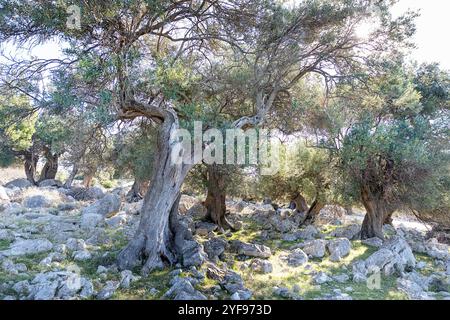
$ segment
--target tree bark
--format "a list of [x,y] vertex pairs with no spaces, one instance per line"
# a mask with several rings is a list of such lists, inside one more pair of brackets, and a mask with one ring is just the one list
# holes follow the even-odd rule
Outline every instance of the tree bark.
[[94,177],[94,174],[92,173],[88,173],[84,175],[83,180],[83,185],[86,189],[87,188],[91,187],[92,181]]
[[306,216],[305,220],[304,220],[303,224],[312,224],[314,223],[316,218],[320,211],[325,205],[317,196],[311,205],[311,206],[308,210]]
[[207,197],[205,203],[204,203],[207,210],[207,218],[212,221],[220,227],[224,229],[235,229],[233,225],[226,218],[226,194],[225,190],[226,186],[225,178],[218,165],[214,164],[212,165],[208,165],[208,188]]
[[69,176],[65,182],[64,184],[64,188],[68,189],[72,187],[73,181],[75,178],[77,174],[79,169],[77,164],[73,164],[72,170]]
[[59,155],[57,154],[52,154],[50,150],[46,148],[45,154],[46,162],[41,172],[40,178],[39,181],[41,181],[49,179],[55,179],[58,169],[58,165]]
[[148,187],[148,181],[142,181],[141,179],[135,178],[135,180],[129,192],[127,193],[126,198],[128,202],[137,202],[143,199]]
[[305,199],[300,193],[295,193],[297,194],[293,197],[292,204],[293,202],[295,206],[294,210],[295,209],[300,212],[306,212],[308,211],[308,207],[307,203]]
[[377,237],[384,240],[383,231],[383,225],[385,220],[388,215],[387,213],[386,204],[381,195],[371,193],[368,187],[363,187],[361,193],[361,198],[364,206],[366,210],[366,214],[363,221],[361,229],[361,239],[365,239]]
[[34,185],[36,185],[36,180],[35,180],[37,164],[38,162],[38,156],[31,152],[27,152],[25,155],[24,168],[27,179],[29,181]]
[[[142,273],[146,274],[155,269],[161,269],[167,264],[172,265],[178,261],[181,247],[186,234],[176,235],[180,228],[176,226],[178,205],[182,184],[188,171],[193,165],[175,164],[171,162],[171,154],[174,146],[170,139],[171,135],[178,127],[177,117],[170,112],[165,118],[160,130],[157,141],[157,150],[154,164],[154,168],[149,189],[145,196],[141,214],[141,220],[135,235],[126,247],[120,253],[118,257],[118,266],[122,269],[130,269],[143,264]],[[170,216],[176,217],[169,220]]]

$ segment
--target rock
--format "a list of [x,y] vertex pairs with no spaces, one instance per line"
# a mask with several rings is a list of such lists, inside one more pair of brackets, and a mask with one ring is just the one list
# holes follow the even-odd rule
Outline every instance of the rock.
[[9,242],[14,240],[15,238],[14,233],[10,230],[5,229],[1,229],[0,232],[0,241],[9,241]]
[[73,259],[76,261],[86,261],[91,259],[92,257],[91,253],[89,251],[85,250],[80,250],[82,251],[75,251],[73,254]]
[[134,276],[132,272],[129,270],[125,270],[121,272],[120,287],[126,289],[130,288],[131,283],[132,283],[139,280],[142,277],[136,276]]
[[5,188],[2,187],[4,186],[0,186],[0,201],[10,201],[10,197],[8,195],[5,189]]
[[100,300],[105,300],[109,299],[114,295],[115,291],[119,288],[120,282],[116,281],[107,281],[106,284],[97,295],[96,298]]
[[108,270],[105,266],[99,265],[101,266],[98,266],[96,273],[98,274],[107,273],[108,271]]
[[30,183],[27,179],[19,178],[21,179],[16,179],[7,183],[5,186],[7,188],[14,188],[14,187],[22,189],[28,188],[33,186],[31,182]]
[[185,278],[177,277],[172,281],[172,287],[165,293],[163,297],[167,299],[180,300],[206,300],[207,298],[201,293],[194,288],[190,281]]
[[229,243],[225,240],[220,238],[213,238],[203,243],[204,249],[208,256],[210,260],[215,261],[217,261],[219,257],[223,254]]
[[84,229],[92,229],[101,224],[104,223],[104,218],[102,215],[96,214],[84,214],[81,216],[80,227]]
[[86,189],[87,188],[77,187],[72,187],[66,194],[67,196],[71,196],[72,197],[78,201],[87,201],[96,200],[100,199],[104,197],[104,193],[102,189],[97,187],[93,187]]
[[299,227],[298,226],[295,222],[290,220],[285,216],[284,217],[280,215],[274,215],[270,216],[269,221],[273,228],[279,232],[284,233],[291,232],[297,229]]
[[196,240],[186,240],[183,244],[182,252],[181,252],[183,259],[183,266],[187,267],[194,266],[198,266],[202,265],[206,258],[207,257],[203,249],[203,246],[195,241]]
[[57,207],[58,211],[70,211],[75,210],[79,208],[79,204],[78,204],[74,202],[71,202],[67,203],[59,203]]
[[288,265],[294,267],[298,267],[307,263],[308,261],[308,257],[307,255],[302,249],[298,248],[294,250],[289,254],[287,255],[286,260]]
[[429,239],[425,244],[425,251],[427,255],[436,259],[445,260],[450,258],[449,250],[448,245],[439,243],[437,239],[432,238],[434,239]]
[[22,280],[24,281],[20,281],[14,284],[12,288],[16,293],[20,295],[25,296],[29,295],[30,291],[30,283],[26,280]]
[[121,205],[121,201],[120,197],[115,194],[107,194],[102,198],[98,200],[93,204],[83,209],[82,215],[89,215],[94,214],[99,215],[105,218],[111,217],[119,211]]
[[3,206],[3,213],[7,216],[17,215],[25,213],[27,210],[27,209],[18,203],[14,202],[13,203],[9,203]]
[[220,285],[232,295],[238,292],[240,300],[247,300],[251,298],[252,294],[252,292],[244,286],[244,283],[241,276],[237,273],[233,271],[227,271]]
[[256,257],[250,264],[250,268],[254,271],[258,273],[262,273],[265,274],[270,273],[273,271],[273,267],[271,263],[269,261],[257,258]]
[[312,225],[308,225],[303,229],[299,231],[298,232],[298,238],[304,239],[307,240],[311,240],[315,238],[319,235],[319,232],[316,227]]
[[361,243],[366,245],[374,247],[378,247],[378,248],[382,246],[383,245],[383,241],[379,238],[378,237],[374,237],[372,238],[366,239],[361,241]]
[[232,240],[231,245],[232,249],[238,254],[242,254],[248,256],[262,258],[269,258],[271,255],[271,251],[269,247],[263,245],[247,243],[237,240]]
[[123,212],[105,220],[106,224],[111,228],[117,228],[126,224],[127,222],[127,215]]
[[430,300],[430,296],[425,292],[424,291],[422,287],[415,282],[414,281],[402,278],[398,278],[400,279],[397,279],[397,288],[401,291],[407,294],[408,298],[412,300]]
[[331,224],[336,225],[341,224],[340,220],[338,219],[342,219],[346,214],[346,210],[343,208],[337,205],[325,205],[320,211],[318,215],[317,216],[318,223],[323,224]]
[[336,275],[331,277],[336,281],[340,283],[344,283],[349,281],[350,279],[350,277],[346,274],[339,274],[341,275]]
[[360,231],[361,227],[360,225],[356,224],[351,224],[343,227],[337,228],[330,233],[331,236],[339,238],[348,238],[346,239],[352,240],[356,239]]
[[211,232],[216,231],[218,228],[217,224],[206,222],[201,221],[196,224],[195,234],[202,236],[206,236]]
[[53,244],[46,239],[29,239],[25,240],[18,240],[11,245],[10,249],[0,252],[6,256],[20,256],[24,255],[35,254],[44,252],[49,251],[53,248]]
[[58,187],[56,188],[62,187],[63,183],[61,181],[53,179],[47,179],[38,183],[38,186],[41,187]]
[[35,195],[27,197],[23,200],[23,205],[27,208],[47,208],[52,206],[52,201],[47,197],[43,195]]
[[289,298],[291,297],[291,293],[289,289],[285,287],[274,287],[273,290],[273,294],[279,296],[283,298]]
[[350,242],[347,238],[339,238],[331,240],[330,240],[327,245],[327,250],[329,251],[330,255],[330,260],[335,262],[339,261],[350,253],[351,247],[352,246]]
[[318,272],[313,278],[313,282],[316,284],[324,284],[324,283],[332,281],[332,280],[328,275],[323,272]]
[[27,270],[27,268],[25,264],[21,263],[15,264],[12,260],[8,259],[4,259],[2,263],[2,268],[5,272],[9,274],[18,275],[19,273],[26,272]]
[[69,238],[66,242],[66,244],[65,245],[67,250],[72,251],[81,251],[86,249],[86,244],[84,240],[82,239]]
[[202,203],[198,202],[190,208],[190,209],[186,211],[185,215],[188,216],[195,218],[203,218],[205,217],[207,213],[207,209],[206,208]]
[[327,242],[324,240],[319,239],[317,240],[312,240],[305,243],[304,244],[302,250],[307,254],[309,258],[321,258],[325,255]]

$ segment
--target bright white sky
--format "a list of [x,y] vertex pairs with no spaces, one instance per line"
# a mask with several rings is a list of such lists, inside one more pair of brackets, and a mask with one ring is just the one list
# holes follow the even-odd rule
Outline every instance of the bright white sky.
[[[417,18],[416,23],[417,31],[414,39],[418,48],[412,52],[412,59],[421,62],[439,62],[443,68],[450,69],[450,38],[447,32],[450,32],[450,20],[449,16],[450,8],[450,1],[446,0],[400,0],[393,9],[394,15],[399,15],[409,9],[420,10],[421,16]],[[33,54],[41,58],[51,58],[58,57],[59,45],[50,43],[33,50]],[[294,2],[299,0],[287,0],[287,3]]]
[[450,20],[449,16],[450,8],[450,1],[446,0],[402,0],[395,5],[393,14],[400,14],[408,9],[418,10],[419,8],[421,16],[416,19],[416,34],[414,39],[418,49],[413,52],[413,59],[422,62],[439,62],[445,68],[450,70],[450,34]]

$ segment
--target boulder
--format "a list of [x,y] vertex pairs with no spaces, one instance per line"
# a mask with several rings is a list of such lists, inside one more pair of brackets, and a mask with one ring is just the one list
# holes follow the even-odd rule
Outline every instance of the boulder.
[[247,243],[237,240],[232,240],[231,245],[232,249],[238,254],[242,254],[248,256],[262,258],[269,258],[272,254],[270,248],[266,246],[257,244]]
[[332,277],[331,279],[326,273],[322,272],[318,272],[314,277],[313,275],[313,282],[316,284],[323,284],[332,281]]
[[242,277],[237,273],[231,270],[227,271],[221,283],[222,288],[223,288],[228,291],[231,295],[235,295],[235,298],[239,297],[239,300],[247,300],[251,298],[252,294],[250,290],[245,287]]
[[215,261],[217,261],[219,257],[223,254],[229,243],[225,240],[220,238],[213,238],[203,243],[204,249],[208,256],[210,260]]
[[187,240],[183,242],[182,252],[183,266],[187,267],[194,266],[199,266],[203,264],[206,259],[207,255],[205,253],[203,249],[203,246],[196,241],[194,240]]
[[262,273],[265,274],[270,273],[273,271],[273,267],[271,263],[269,261],[257,258],[255,260],[254,258],[250,264],[250,268],[254,271],[258,273]]
[[112,216],[119,211],[121,205],[121,201],[120,197],[114,194],[107,194],[102,198],[98,200],[93,204],[83,209],[82,215],[95,214],[100,215],[105,218]]
[[374,247],[378,247],[378,248],[382,246],[383,245],[383,241],[379,238],[378,237],[374,237],[372,238],[366,239],[361,241],[361,243],[366,245]]
[[24,207],[29,208],[47,208],[52,206],[52,201],[47,197],[43,195],[34,195],[32,196],[26,197],[23,201],[23,203]]
[[205,300],[207,299],[203,294],[196,290],[192,284],[187,278],[177,277],[172,280],[172,285],[168,291],[164,294],[163,298],[167,299],[180,300]]
[[5,186],[7,188],[18,188],[23,189],[28,188],[33,186],[33,184],[29,181],[27,179],[21,178],[20,179],[16,179],[7,183]]
[[287,255],[285,259],[288,265],[292,267],[298,267],[303,265],[307,263],[308,261],[308,257],[306,253],[301,249],[297,248]]
[[309,225],[304,228],[300,230],[296,233],[298,238],[307,240],[311,240],[317,237],[320,233],[316,227],[312,225]]
[[326,251],[326,249],[327,241],[320,239],[316,239],[318,240],[311,240],[304,243],[302,250],[311,258],[321,258],[325,255]]
[[195,233],[198,235],[202,236],[206,236],[211,232],[216,231],[218,228],[217,224],[206,222],[200,221],[202,222],[197,222],[195,226]]
[[102,215],[96,214],[84,214],[81,216],[80,227],[84,229],[92,229],[104,222],[104,218]]
[[346,238],[350,240],[355,240],[359,234],[361,227],[360,225],[356,224],[351,224],[346,226],[337,228],[330,233],[331,236],[339,238]]
[[107,281],[106,284],[100,291],[97,295],[96,298],[100,300],[107,300],[111,298],[119,287],[120,283],[119,281]]
[[50,251],[53,247],[52,243],[46,239],[28,239],[24,240],[19,240],[13,243],[8,250],[2,251],[1,253],[6,256],[20,256],[24,255],[35,254]]
[[346,238],[336,238],[338,239],[333,239],[328,242],[327,245],[327,249],[330,254],[330,260],[335,262],[339,261],[344,257],[348,255],[349,255],[351,248],[351,242]]
[[62,187],[63,183],[61,181],[53,179],[47,179],[38,183],[38,186],[41,187],[58,187],[56,188]]

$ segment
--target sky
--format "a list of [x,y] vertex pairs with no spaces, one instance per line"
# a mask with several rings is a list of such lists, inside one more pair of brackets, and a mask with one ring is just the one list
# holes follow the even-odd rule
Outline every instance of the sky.
[[[416,20],[416,25],[417,31],[414,40],[418,48],[411,53],[411,58],[420,62],[436,62],[440,63],[442,67],[450,70],[450,36],[447,34],[450,33],[450,17],[448,16],[450,11],[450,1],[446,0],[401,0],[393,7],[393,14],[397,16],[409,9],[420,10],[420,16]],[[42,58],[53,58],[58,57],[59,46],[55,43],[51,43],[34,49],[32,54]],[[294,2],[300,0],[287,0]]]
[[407,9],[420,10],[421,15],[416,19],[416,26],[417,30],[414,38],[415,42],[418,47],[412,54],[413,59],[422,62],[439,62],[445,68],[450,70],[450,19],[449,15],[450,9],[450,1],[446,0],[401,0],[393,9],[393,14],[398,15],[407,10]]

